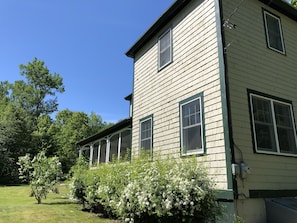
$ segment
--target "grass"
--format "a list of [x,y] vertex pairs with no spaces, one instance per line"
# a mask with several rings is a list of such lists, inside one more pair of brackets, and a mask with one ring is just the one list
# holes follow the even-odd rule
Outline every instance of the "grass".
[[90,213],[81,211],[81,206],[75,202],[68,199],[68,189],[65,185],[59,187],[60,194],[56,194],[50,193],[46,200],[42,200],[42,204],[38,204],[34,197],[29,197],[30,191],[30,186],[10,186],[0,187],[0,223],[39,223],[43,222],[50,223],[69,223],[67,222],[76,223],[114,223],[118,221],[107,219],[101,218],[97,215]]

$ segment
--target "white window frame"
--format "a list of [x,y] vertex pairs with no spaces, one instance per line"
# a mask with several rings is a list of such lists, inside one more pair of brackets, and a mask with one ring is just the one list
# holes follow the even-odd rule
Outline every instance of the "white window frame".
[[[282,104],[288,106],[290,109],[290,119],[293,130],[295,144],[297,147],[296,129],[294,119],[294,115],[292,105],[291,103],[288,103],[282,100],[271,98],[273,97],[264,96],[257,94],[253,93],[249,93],[250,107],[252,123],[253,139],[256,153],[271,154],[280,155],[293,156],[297,156],[297,148],[295,149],[295,153],[286,153],[281,151],[280,149],[279,140],[279,136],[278,134],[276,120],[274,107],[274,103]],[[274,133],[274,137],[276,144],[276,152],[272,151],[265,150],[258,148],[257,141],[257,137],[255,121],[254,113],[253,108],[253,97],[266,100],[269,101],[270,105]]]
[[[273,14],[263,9],[263,13],[265,29],[266,37],[267,47],[272,50],[273,50],[282,54],[285,54],[285,48],[283,34],[281,22],[280,18]],[[271,46],[269,35],[269,32],[267,22],[267,16],[269,16],[278,21],[279,31],[279,35],[281,40],[281,44],[282,50],[280,50]]]
[[[142,141],[150,139],[150,148],[146,149],[145,150],[149,151],[150,155],[152,155],[153,139],[153,116],[151,116],[153,115],[149,116],[140,120],[139,137],[139,149],[145,149],[142,146]],[[148,122],[148,120],[151,124],[150,135],[150,137],[143,139],[142,138],[142,124],[146,122]]]
[[[199,94],[199,96],[195,96],[180,103],[180,127],[181,147],[181,154],[182,156],[200,154],[204,154],[205,152],[204,132],[204,128],[203,109],[203,101],[202,94]],[[185,106],[197,100],[199,100],[200,112],[200,124],[196,124],[191,126],[190,127],[192,127],[200,125],[201,141],[201,145],[202,147],[198,149],[189,151],[185,148],[184,143],[184,136],[183,131],[185,128],[189,128],[189,127],[185,127],[184,129],[183,122],[183,106]]]
[[[158,69],[160,70],[167,66],[168,64],[172,63],[173,59],[173,52],[172,35],[172,28],[170,28],[166,30],[158,39]],[[169,42],[170,40],[169,46],[164,50],[163,48],[163,52],[164,51],[169,48],[170,52],[170,53],[169,57],[170,55],[169,61],[168,61],[165,63],[161,65],[161,43],[162,39],[169,33]]]

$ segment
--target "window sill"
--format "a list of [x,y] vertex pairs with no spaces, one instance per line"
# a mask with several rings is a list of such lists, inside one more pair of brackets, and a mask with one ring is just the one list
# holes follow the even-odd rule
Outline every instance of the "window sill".
[[162,71],[164,69],[168,66],[174,62],[172,61],[169,62],[161,67],[158,67],[158,72]]
[[262,151],[258,151],[257,149],[256,154],[271,155],[279,156],[290,157],[296,157],[297,159],[297,152],[296,154],[288,153],[280,153],[276,152]]
[[268,46],[267,47],[268,49],[275,52],[280,54],[286,56],[286,52],[285,51],[281,51],[272,47]]
[[193,151],[185,153],[181,153],[181,157],[184,157],[196,155],[196,156],[205,155],[204,151],[202,150],[196,150],[194,151]]

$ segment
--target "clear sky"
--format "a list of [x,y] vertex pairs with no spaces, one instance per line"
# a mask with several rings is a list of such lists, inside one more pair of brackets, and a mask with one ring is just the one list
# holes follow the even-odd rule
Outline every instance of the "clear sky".
[[28,63],[35,57],[43,61],[52,73],[56,72],[62,76],[66,91],[62,94],[58,94],[59,110],[68,109],[72,111],[81,111],[89,114],[93,111],[101,116],[105,122],[115,122],[129,116],[129,103],[123,99],[132,92],[133,60],[124,54],[166,9],[172,4],[174,0],[51,0],[0,0],[0,81],[7,81],[12,82],[22,79],[19,73],[19,65]]

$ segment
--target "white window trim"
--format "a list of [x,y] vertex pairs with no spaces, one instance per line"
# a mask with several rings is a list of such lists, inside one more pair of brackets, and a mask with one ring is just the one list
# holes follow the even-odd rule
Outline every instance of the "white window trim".
[[[173,59],[173,52],[172,35],[172,28],[170,28],[166,30],[158,39],[158,69],[159,71],[165,67],[169,64],[172,63]],[[168,62],[161,66],[161,61],[160,63],[161,58],[160,43],[161,39],[168,33],[170,33],[170,60]]]
[[[272,98],[259,95],[258,94],[250,93],[250,103],[252,122],[253,133],[253,138],[255,147],[255,151],[260,154],[267,154],[280,155],[297,157],[297,154],[289,153],[285,153],[280,151],[279,142],[277,132],[277,128],[275,114],[274,109],[273,102],[276,102],[282,104],[288,105],[290,108],[291,116],[291,120],[293,128],[294,135],[296,146],[297,144],[296,129],[294,119],[294,115],[293,111],[292,104],[285,102],[281,100],[277,100]],[[272,111],[273,127],[276,134],[274,135],[276,142],[277,152],[261,150],[262,149],[258,149],[256,137],[256,132],[254,119],[253,108],[252,98],[253,96],[267,100],[269,100]]]
[[[278,52],[282,54],[285,54],[285,48],[283,34],[281,22],[280,18],[265,10],[263,10],[264,20],[264,24],[265,28],[266,36],[267,47],[272,50]],[[276,19],[277,19],[279,25],[281,41],[283,51],[281,51],[275,48],[270,45],[269,34],[267,23],[267,19],[266,17],[267,15],[272,17]]]
[[[151,133],[150,142],[150,155],[152,155],[153,139],[153,119],[152,115],[148,117],[140,120],[139,136],[139,153],[140,155],[140,150],[142,149],[141,145],[142,141],[141,134],[142,127],[142,123],[150,120],[151,124],[151,128],[150,133]],[[148,139],[150,138],[145,138]]]
[[[180,104],[180,125],[181,143],[181,150],[182,148],[181,154],[182,156],[197,155],[203,154],[205,153],[204,142],[204,121],[202,115],[203,111],[202,106],[202,96],[199,96],[184,102]],[[192,102],[196,100],[199,100],[200,112],[200,116],[201,124],[200,122],[201,134],[201,142],[202,148],[198,149],[195,151],[191,150],[193,151],[188,152],[184,150],[183,130],[183,115],[182,110],[183,106]]]

